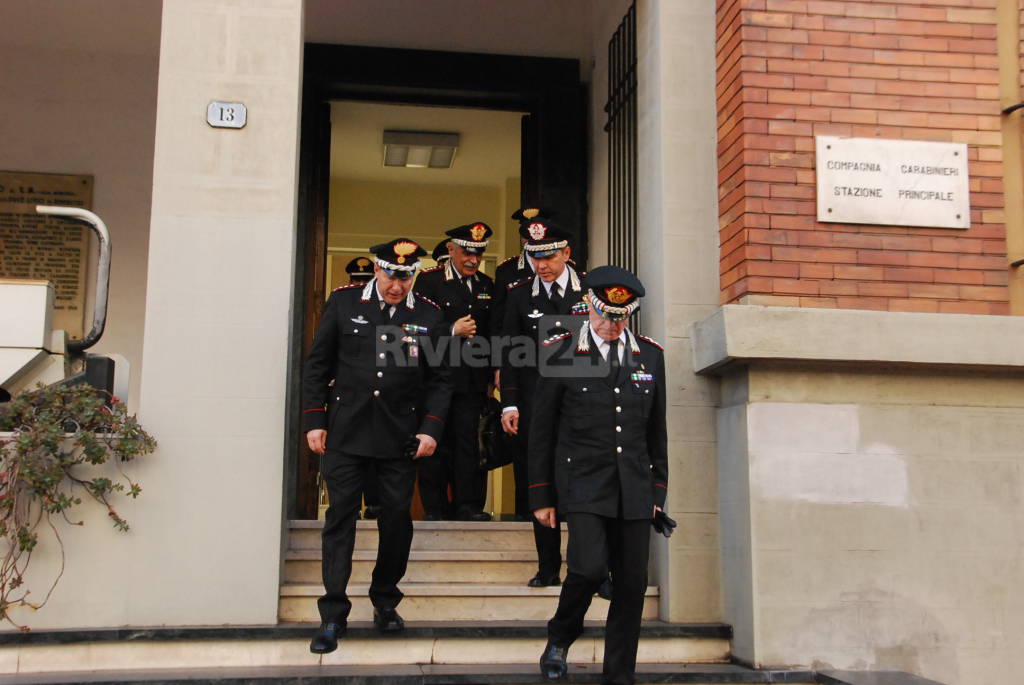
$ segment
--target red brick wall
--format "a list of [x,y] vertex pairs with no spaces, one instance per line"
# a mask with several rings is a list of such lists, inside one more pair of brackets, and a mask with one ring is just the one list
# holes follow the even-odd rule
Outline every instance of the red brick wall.
[[[1002,165],[994,0],[924,0],[920,3],[795,0],[718,0],[718,127],[721,301],[796,306],[931,312],[1008,314],[1008,276],[1003,208]],[[968,143],[972,226],[967,230],[819,223],[816,219],[814,135],[830,135]]]

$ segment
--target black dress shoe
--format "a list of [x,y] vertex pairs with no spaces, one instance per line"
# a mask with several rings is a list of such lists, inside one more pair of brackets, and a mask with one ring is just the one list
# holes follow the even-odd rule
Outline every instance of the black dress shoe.
[[486,522],[491,520],[491,515],[485,512],[468,508],[460,508],[456,516],[456,520],[463,521]]
[[566,677],[567,673],[567,666],[566,657],[568,648],[558,646],[548,642],[540,658],[540,669],[544,678],[548,680],[560,680]]
[[404,621],[394,608],[375,608],[373,620],[375,625],[379,631],[384,633],[399,632],[404,630]]
[[310,643],[310,652],[318,654],[323,654],[332,652],[336,650],[339,638],[343,636],[345,632],[345,626],[340,624],[331,622],[332,623],[322,623]]
[[380,506],[376,505],[367,505],[364,510],[362,517],[367,520],[378,519],[380,511]]
[[534,587],[557,586],[561,583],[560,578],[557,574],[549,576],[538,572],[535,576],[528,581],[528,587]]
[[596,594],[603,599],[610,601],[612,598],[612,581],[610,577],[607,577],[598,588]]

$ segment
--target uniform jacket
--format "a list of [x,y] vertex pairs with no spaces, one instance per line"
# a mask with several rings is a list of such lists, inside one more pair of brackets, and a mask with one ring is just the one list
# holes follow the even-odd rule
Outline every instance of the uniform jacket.
[[495,270],[494,287],[494,296],[491,309],[492,313],[492,331],[496,332],[500,331],[503,325],[503,312],[508,286],[514,283],[533,276],[534,272],[527,261],[524,253],[520,251],[520,254],[510,257],[498,265]]
[[541,377],[537,386],[529,440],[529,508],[557,507],[560,513],[590,513],[612,518],[650,519],[655,505],[664,506],[667,488],[667,448],[665,368],[663,350],[654,342],[628,332],[629,342],[624,351],[622,365],[614,379],[607,376],[608,364],[602,359],[588,325],[573,337],[572,353],[589,368],[600,373],[576,373],[562,377]]
[[[440,441],[452,391],[448,370],[443,364],[430,366],[422,349],[443,326],[441,311],[436,305],[413,293],[397,305],[394,316],[389,319],[387,309],[381,310],[374,279],[365,286],[349,286],[337,289],[329,299],[304,366],[303,383],[304,426],[306,431],[327,428],[327,448],[364,456],[399,458],[410,436],[423,432]],[[378,343],[388,346],[384,353],[378,348]]]
[[[507,289],[501,337],[511,338],[513,343],[524,336],[532,341],[535,348],[555,330],[568,330],[574,323],[578,329],[577,315],[587,313],[583,296],[586,291],[585,277],[575,273],[572,267],[567,265],[570,273],[565,292],[557,306],[551,302],[538,276],[512,283]],[[511,354],[514,348],[506,345],[502,357],[501,384],[502,407],[518,406],[529,399],[538,377],[537,366],[524,366],[511,363]],[[567,318],[552,321],[544,319],[544,315],[559,315]]]
[[490,351],[486,344],[490,334],[491,312],[494,290],[494,282],[488,275],[478,272],[472,277],[473,291],[469,290],[449,261],[441,266],[426,270],[418,276],[413,290],[440,305],[443,314],[444,334],[449,334],[453,323],[464,316],[471,315],[477,324],[477,332],[472,340],[452,335],[451,344],[458,345],[463,352],[466,347],[477,347],[476,359],[489,360],[485,366],[478,367],[460,363],[468,356],[464,354],[456,356],[457,364],[448,356],[454,393],[483,393],[493,376],[494,367],[489,363]]

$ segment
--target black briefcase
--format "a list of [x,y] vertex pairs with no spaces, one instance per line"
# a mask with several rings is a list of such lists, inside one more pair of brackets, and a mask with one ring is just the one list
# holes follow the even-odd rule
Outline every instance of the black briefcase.
[[512,463],[517,447],[516,436],[508,436],[501,427],[501,405],[495,398],[488,398],[484,406],[480,419],[480,457],[479,466],[481,470],[492,470]]

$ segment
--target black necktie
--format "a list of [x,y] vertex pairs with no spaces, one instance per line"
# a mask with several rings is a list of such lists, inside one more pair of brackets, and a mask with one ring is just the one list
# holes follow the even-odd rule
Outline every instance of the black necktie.
[[562,300],[561,295],[561,289],[558,283],[553,283],[549,291],[549,298],[552,303],[557,305]]
[[472,283],[471,276],[466,276],[462,279],[465,286],[466,286],[470,293],[472,293],[473,289],[472,288]]
[[618,352],[619,338],[609,341],[608,361],[609,363],[609,376],[614,379],[617,375],[620,367],[619,353]]

